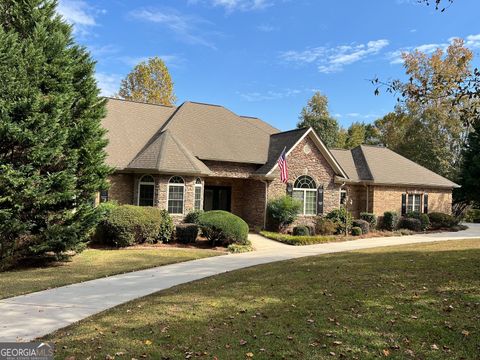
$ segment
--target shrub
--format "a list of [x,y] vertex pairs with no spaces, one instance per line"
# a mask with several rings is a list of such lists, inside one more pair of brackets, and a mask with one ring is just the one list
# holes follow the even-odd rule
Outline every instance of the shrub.
[[374,229],[377,223],[377,219],[376,215],[372,213],[363,212],[361,213],[360,214],[360,219],[368,222],[370,227],[370,228]]
[[270,201],[267,206],[267,214],[269,221],[270,226],[276,230],[282,230],[296,220],[301,209],[301,203],[300,201],[289,196],[284,196]]
[[362,229],[360,228],[361,227],[353,226],[351,230],[352,235],[354,236],[358,236],[362,235]]
[[466,222],[475,223],[480,223],[480,209],[468,209],[465,216],[465,220]]
[[239,217],[226,211],[218,210],[208,211],[201,214],[198,219],[199,225],[205,237],[214,244],[218,241],[224,243],[228,243],[247,244],[249,227],[245,221]]
[[358,220],[353,220],[352,225],[353,227],[357,227],[361,228],[362,232],[362,234],[366,234],[370,232],[370,227],[369,223],[365,220],[357,219]]
[[431,227],[434,229],[445,228],[449,228],[458,225],[458,221],[451,215],[443,213],[437,212],[433,212],[428,214],[429,219],[431,224]]
[[328,219],[333,221],[336,225],[336,233],[339,234],[347,234],[352,224],[352,216],[343,206],[342,208],[333,210],[325,216]]
[[234,243],[229,245],[228,247],[228,251],[232,253],[241,253],[253,251],[253,247],[251,242],[248,240],[247,239],[247,243],[243,245]]
[[327,219],[323,217],[319,217],[316,219],[315,228],[315,233],[321,235],[333,235],[337,230],[337,224],[333,221],[329,219]]
[[291,245],[307,245],[323,243],[331,242],[337,239],[333,236],[296,236],[274,232],[262,231],[261,230],[260,234],[270,239],[274,240]]
[[205,211],[201,210],[192,210],[194,211],[190,211],[185,217],[183,221],[184,223],[191,224],[198,224],[198,219],[200,215]]
[[421,231],[423,231],[427,230],[430,226],[430,221],[428,215],[426,214],[421,213],[417,212],[408,212],[406,215],[407,218],[418,219],[421,223]]
[[303,225],[301,225],[293,228],[293,235],[296,236],[307,236],[311,235],[308,227]]
[[180,224],[176,225],[176,227],[175,236],[177,241],[181,242],[186,244],[195,242],[197,238],[199,230],[199,226],[197,224],[187,223],[183,223],[185,224]]
[[422,225],[420,220],[416,218],[412,217],[405,217],[400,219],[399,223],[398,228],[411,230],[417,232],[422,231]]
[[382,223],[383,228],[389,231],[392,231],[396,229],[398,222],[398,216],[396,212],[388,211],[384,213]]
[[128,205],[116,206],[107,214],[105,219],[101,222],[102,231],[105,237],[104,242],[120,247],[132,245],[138,243],[168,242],[171,237],[174,228],[172,220],[167,211],[152,207],[143,207]]

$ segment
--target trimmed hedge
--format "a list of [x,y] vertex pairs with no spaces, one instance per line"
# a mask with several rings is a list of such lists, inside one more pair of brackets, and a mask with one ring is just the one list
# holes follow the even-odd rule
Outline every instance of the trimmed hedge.
[[104,219],[99,226],[104,237],[102,242],[120,247],[130,246],[130,245],[142,243],[168,242],[171,238],[174,227],[172,219],[166,210],[161,210],[154,207],[142,207],[130,205],[116,206],[109,210]]
[[228,247],[228,251],[231,253],[242,253],[249,252],[254,250],[252,244],[248,239],[247,242],[247,243],[243,245],[241,244],[230,244]]
[[374,229],[377,223],[377,217],[376,215],[372,213],[363,212],[361,213],[360,214],[360,219],[368,222],[370,226],[370,228]]
[[218,210],[208,211],[201,214],[198,218],[198,222],[204,236],[214,244],[217,242],[221,242],[227,244],[235,243],[239,244],[246,245],[248,240],[248,234],[249,228],[247,223],[239,217],[226,211]]
[[398,215],[396,212],[390,211],[386,211],[388,212],[384,212],[382,223],[382,227],[388,231],[392,231],[396,229],[398,224]]
[[351,232],[353,236],[358,236],[362,235],[362,229],[360,227],[354,226],[353,225]]
[[307,236],[311,235],[308,227],[303,225],[301,225],[293,228],[293,230],[292,234],[295,236]]
[[415,212],[408,212],[406,215],[407,219],[408,218],[418,219],[421,223],[421,230],[417,230],[419,231],[423,231],[427,230],[430,226],[431,225],[430,222],[428,215],[423,213]]
[[327,219],[323,217],[319,217],[316,219],[315,226],[315,233],[319,235],[334,235],[337,230],[337,224],[333,221],[329,219]]
[[297,236],[285,234],[281,234],[276,232],[261,231],[260,234],[265,237],[274,240],[291,245],[296,245],[294,246],[303,245],[308,245],[324,243],[335,241],[337,239],[333,236]]
[[198,219],[200,215],[204,213],[204,211],[202,210],[192,210],[194,211],[190,211],[185,217],[183,221],[184,223],[191,224],[198,224]]
[[444,213],[437,212],[433,212],[428,214],[432,229],[449,228],[458,225],[458,220],[457,220],[451,215]]
[[352,225],[353,227],[357,227],[361,229],[362,233],[362,234],[366,234],[370,232],[370,225],[366,220],[356,219],[358,220],[353,220]]
[[465,216],[465,221],[467,222],[476,223],[480,223],[480,209],[468,209]]
[[421,221],[417,218],[411,217],[404,217],[406,218],[401,218],[399,222],[399,228],[404,229],[412,230],[413,231],[418,232],[422,231],[422,225]]
[[180,242],[187,244],[189,243],[193,243],[196,241],[199,231],[199,227],[197,224],[187,223],[183,223],[185,224],[180,224],[176,225],[175,236],[177,241]]

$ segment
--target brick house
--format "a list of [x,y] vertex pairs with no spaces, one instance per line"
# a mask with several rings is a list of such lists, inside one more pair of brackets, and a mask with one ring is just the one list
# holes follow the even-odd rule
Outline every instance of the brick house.
[[[303,207],[298,222],[305,223],[313,222],[314,216],[328,213],[344,204],[357,218],[362,211],[372,212],[378,215],[390,210],[402,213],[409,211],[432,211],[451,212],[452,189],[458,185],[384,147],[360,146],[351,150],[327,149],[317,134],[310,128],[282,132],[257,118],[240,116],[221,106],[191,102],[186,102],[177,107],[161,106],[109,98],[103,126],[108,130],[107,162],[117,170],[110,178],[110,190],[100,194],[100,201],[115,200],[122,204],[133,204],[143,206],[157,206],[168,210],[176,222],[181,221],[187,212],[196,209],[212,210],[219,209],[230,211],[243,218],[252,227],[264,227],[266,219],[266,205],[269,199],[288,194],[302,201]],[[288,184],[281,183],[277,160],[285,148],[289,174]]]

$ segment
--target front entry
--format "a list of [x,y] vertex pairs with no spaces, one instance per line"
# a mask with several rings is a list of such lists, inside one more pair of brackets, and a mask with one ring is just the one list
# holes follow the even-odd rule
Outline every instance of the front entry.
[[204,211],[216,210],[220,210],[231,211],[231,187],[219,186],[205,186],[204,195]]

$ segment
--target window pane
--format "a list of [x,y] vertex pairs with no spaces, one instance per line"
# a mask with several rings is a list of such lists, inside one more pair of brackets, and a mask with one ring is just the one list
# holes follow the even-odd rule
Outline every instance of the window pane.
[[194,209],[196,210],[200,210],[201,208],[201,199],[202,187],[200,186],[195,186],[195,198]]
[[306,199],[305,208],[305,214],[308,215],[315,215],[316,213],[316,201],[317,195],[316,191],[306,191],[305,194]]
[[182,186],[174,185],[170,185],[169,187],[168,202],[168,212],[171,213],[175,214],[179,214],[183,213],[184,191],[184,187]]
[[413,211],[416,212],[420,212],[421,199],[421,195],[419,194],[415,195],[414,196],[414,202]]
[[107,202],[109,198],[108,197],[108,191],[106,190],[102,190],[100,193],[100,203],[102,203]]
[[414,195],[410,194],[408,195],[407,208],[407,212],[412,212],[413,210]]
[[154,185],[150,185],[142,184],[140,185],[139,198],[139,205],[142,206],[154,206]]
[[302,203],[301,208],[299,213],[302,214],[303,214],[303,210],[304,206],[303,207],[304,199],[304,192],[300,190],[294,190],[292,194],[292,197],[299,200]]

